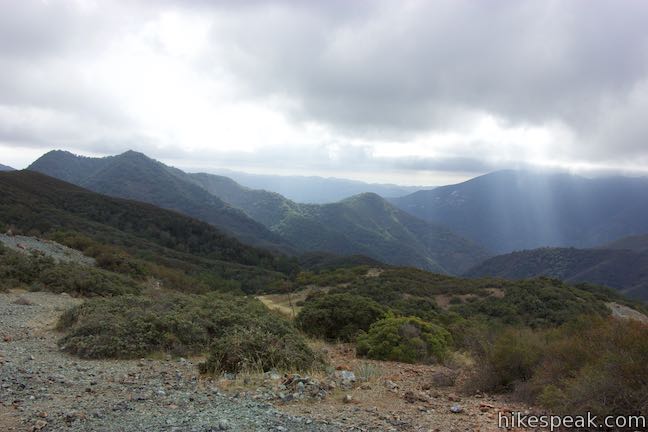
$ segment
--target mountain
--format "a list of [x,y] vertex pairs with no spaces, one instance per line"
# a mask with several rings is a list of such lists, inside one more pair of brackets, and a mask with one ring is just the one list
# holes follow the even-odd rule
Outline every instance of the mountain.
[[545,246],[571,246],[585,248],[611,241],[619,237],[648,232],[648,179],[619,177],[590,179],[562,173],[542,173],[527,171],[499,171],[472,179],[463,183],[413,193],[390,201],[403,210],[428,221],[438,223],[499,253]]
[[420,186],[405,186],[390,184],[378,184],[338,178],[327,178],[315,176],[288,176],[253,174],[227,170],[222,170],[218,173],[230,178],[242,185],[254,189],[262,189],[278,193],[296,202],[316,204],[333,203],[364,192],[372,192],[384,197],[399,197],[427,188]]
[[276,193],[247,188],[226,177],[204,174],[188,174],[132,151],[117,156],[102,158],[87,158],[60,151],[55,151],[46,154],[32,164],[29,168],[108,195],[148,202],[161,207],[178,211],[209,223],[250,244],[287,251],[308,252],[314,251],[345,255],[362,255],[391,264],[412,266],[440,272],[458,274],[487,257],[483,249],[442,227],[422,221],[396,208],[377,195],[369,193],[356,196],[337,203],[324,205],[298,204]]
[[[138,273],[137,260],[151,261],[157,266],[165,266],[200,275],[211,273],[225,278],[243,281],[244,287],[252,292],[259,283],[282,279],[277,270],[290,271],[290,266],[287,259],[264,250],[245,245],[235,239],[224,234],[211,225],[175,212],[159,208],[149,204],[102,195],[34,171],[25,170],[12,172],[0,173],[0,229],[10,228],[26,234],[48,237],[57,236],[72,241],[78,249],[95,242],[119,247],[131,256],[122,263],[126,267]],[[178,276],[166,275],[170,279],[178,279]],[[108,263],[115,258],[103,259]]]
[[606,244],[599,247],[602,249],[620,249],[631,250],[637,252],[641,252],[648,251],[648,234],[641,234],[643,235],[631,236],[625,237]]
[[363,255],[389,264],[414,266],[420,268],[445,273],[458,274],[487,257],[487,253],[482,248],[442,227],[414,217],[388,203],[385,199],[373,193],[363,193],[336,203],[320,205],[296,203],[276,193],[244,187],[226,177],[207,174],[189,174],[188,178],[205,188],[209,192],[236,207],[295,245],[300,251],[321,251],[344,255]]
[[194,184],[183,180],[168,167],[140,153],[130,151],[116,156],[101,158],[92,158],[77,156],[65,151],[53,151],[44,155],[29,166],[29,170],[36,171],[80,186],[102,194],[145,202],[164,208],[177,211],[208,223],[248,244],[283,251],[291,251],[291,246],[277,235],[271,232],[261,224]]
[[4,165],[0,164],[0,171],[14,171],[15,169],[11,167]]
[[585,282],[614,288],[627,296],[648,301],[648,250],[639,252],[625,249],[586,249],[564,248],[540,248],[501,255],[488,259],[467,272],[465,276],[476,277],[488,276],[509,279],[523,279],[541,276],[547,276],[563,280],[570,283]]

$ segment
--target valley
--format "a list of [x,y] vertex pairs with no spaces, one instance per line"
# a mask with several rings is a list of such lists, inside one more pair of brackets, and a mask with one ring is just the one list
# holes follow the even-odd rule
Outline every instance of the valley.
[[[86,185],[101,184],[104,169],[73,169],[68,162],[110,164],[110,170],[129,170],[132,181],[145,176],[144,185],[156,184],[157,171],[179,196],[191,190],[208,195],[206,213],[216,201],[250,220],[278,239],[272,246],[260,240],[248,243],[213,219],[191,215],[173,205],[164,208],[133,200],[128,192],[100,193],[30,170],[0,173],[0,319],[2,380],[0,425],[9,430],[175,430],[326,431],[330,430],[411,431],[459,427],[466,430],[495,431],[498,412],[570,412],[590,408],[598,413],[610,412],[609,400],[614,400],[614,413],[641,406],[648,384],[643,380],[645,364],[626,360],[644,357],[648,333],[642,258],[646,251],[645,236],[625,237],[590,249],[544,248],[491,257],[481,247],[443,227],[412,216],[375,194],[366,193],[331,204],[300,204],[269,191],[248,189],[227,178],[208,174],[187,174],[138,154],[129,153],[97,162],[64,154],[59,177],[84,174]],[[577,362],[566,364],[567,352],[580,352]],[[599,376],[595,390],[590,390],[589,372]],[[615,383],[624,383],[621,396]]]
[[3,0],[0,12],[0,432],[648,432],[648,2],[603,0],[588,2],[410,0],[335,1]]
[[[394,207],[376,194],[368,193],[357,195],[334,204],[318,205],[297,203],[269,191],[248,189],[225,177],[206,174],[188,174],[174,168],[168,167],[139,153],[129,152],[113,157],[98,159],[78,157],[66,152],[55,151],[45,155],[31,165],[29,169],[68,181],[96,192],[131,199],[137,199],[175,210],[209,223],[247,243],[262,247],[269,247],[285,253],[318,251],[344,255],[365,255],[388,264],[407,265],[444,273],[459,274],[487,257],[488,252],[476,244],[453,233],[448,229],[416,218]],[[231,214],[239,212],[234,226]],[[225,210],[228,215],[226,219],[218,219]],[[212,202],[220,203],[215,207]]]

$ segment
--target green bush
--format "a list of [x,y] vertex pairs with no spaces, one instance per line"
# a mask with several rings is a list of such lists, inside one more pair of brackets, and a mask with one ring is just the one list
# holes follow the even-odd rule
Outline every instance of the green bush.
[[313,352],[308,345],[305,338],[288,325],[284,324],[273,328],[251,327],[238,327],[215,340],[211,347],[207,361],[200,365],[201,373],[210,373],[229,372],[236,373],[247,370],[264,371],[275,370],[298,371],[310,370],[322,364],[322,359]]
[[466,317],[482,316],[491,320],[495,320],[507,325],[526,326],[537,328],[555,327],[572,320],[574,316],[586,315],[593,316],[604,316],[609,315],[609,310],[605,305],[603,298],[592,293],[550,278],[538,278],[524,281],[507,282],[504,297],[489,297],[483,300],[453,306],[454,310]]
[[50,291],[58,293],[66,292],[72,295],[87,296],[110,296],[128,294],[135,294],[140,292],[140,286],[131,279],[127,277],[100,269],[72,264],[59,264],[43,271],[38,280],[44,289]]
[[476,355],[479,359],[478,366],[472,384],[478,390],[492,392],[513,391],[518,384],[529,381],[542,359],[546,344],[544,333],[522,328],[507,328],[492,337],[484,335],[479,351]]
[[140,291],[139,285],[130,278],[101,269],[73,263],[58,263],[48,257],[38,254],[29,255],[4,248],[0,251],[0,286],[7,288],[15,288],[21,286],[29,287],[33,289],[52,291],[57,293],[66,292],[73,295],[88,296],[108,296],[126,294],[134,294]]
[[587,316],[570,321],[559,328],[539,330],[512,328],[501,330],[493,327],[482,333],[481,344],[473,344],[473,355],[479,362],[470,385],[471,390],[494,391],[512,391],[519,398],[529,403],[541,405],[556,413],[568,414],[590,412],[600,416],[648,414],[648,325],[635,321]]
[[648,325],[639,322],[608,319],[582,319],[553,332],[542,363],[539,366],[531,383],[538,396],[538,402],[555,412],[564,414],[568,413],[589,411],[601,416],[608,415],[631,415],[635,414],[648,415]]
[[387,317],[371,325],[368,333],[359,336],[357,342],[357,351],[359,355],[374,359],[397,361],[412,363],[418,362],[431,363],[438,361],[444,358],[451,343],[451,337],[449,332],[443,328],[435,324],[427,322],[415,317]]
[[237,371],[244,367],[279,368],[306,368],[314,364],[316,357],[308,347],[304,339],[292,324],[269,311],[261,302],[240,296],[212,293],[204,295],[189,295],[163,291],[152,293],[150,297],[136,296],[123,296],[110,298],[92,299],[64,313],[59,322],[58,329],[65,330],[67,334],[58,342],[63,350],[84,358],[136,358],[159,352],[183,355],[203,353],[211,347],[210,357],[203,368],[204,372],[213,372],[222,370]]
[[337,294],[323,294],[308,300],[296,318],[299,326],[309,335],[330,340],[338,340],[349,341],[354,340],[359,332],[368,330],[371,324],[385,316],[385,309],[373,300],[362,296],[344,293]]

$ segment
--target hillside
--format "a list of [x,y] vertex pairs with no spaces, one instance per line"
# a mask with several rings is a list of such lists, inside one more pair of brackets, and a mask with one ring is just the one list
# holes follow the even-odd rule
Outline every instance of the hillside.
[[0,164],[0,171],[14,171],[14,168],[4,165]]
[[333,203],[361,193],[372,192],[384,197],[400,197],[425,188],[424,187],[369,183],[359,181],[337,178],[327,178],[315,176],[292,176],[252,174],[228,170],[221,170],[220,174],[229,178],[246,187],[253,189],[262,189],[278,193],[291,200],[301,203],[320,204]]
[[563,280],[571,283],[584,282],[607,286],[615,289],[627,296],[648,301],[648,251],[639,252],[623,249],[586,249],[564,248],[541,248],[496,256],[485,261],[467,272],[465,276],[476,277],[482,277],[486,276],[510,279],[523,279],[541,276],[546,276]]
[[641,252],[648,251],[648,234],[642,234],[644,235],[631,236],[625,237],[605,244],[600,246],[601,249],[622,249],[631,250],[637,252]]
[[93,191],[112,196],[146,202],[164,208],[177,211],[208,223],[248,244],[284,251],[290,251],[290,246],[278,236],[236,209],[196,185],[183,181],[169,171],[168,167],[139,153],[131,151],[116,156],[103,158],[90,158],[78,156],[62,151],[53,151],[44,155],[29,166],[29,170],[36,171],[75,184]]
[[370,193],[360,194],[337,203],[320,205],[296,203],[276,193],[246,188],[227,178],[208,174],[189,174],[190,178],[211,193],[243,211],[251,217],[289,241],[301,251],[321,251],[344,255],[364,255],[389,264],[413,266],[423,269],[445,273],[458,274],[484,259],[488,255],[482,248],[472,242],[458,236],[443,227],[420,220],[395,207],[376,194]]
[[239,184],[230,178],[226,177],[202,173],[186,174],[178,170],[173,173],[181,176],[188,181],[194,182],[211,194],[221,199],[234,207],[242,210],[254,220],[273,230],[290,214],[301,214],[303,209],[311,207],[299,204],[286,198],[280,194],[261,189],[250,189]]
[[[127,273],[141,274],[137,268],[138,262],[150,262],[178,270],[180,275],[166,275],[181,280],[183,274],[201,275],[205,281],[212,277],[238,280],[246,290],[254,290],[255,284],[283,279],[276,270],[289,270],[288,261],[280,256],[275,256],[266,251],[247,246],[235,239],[225,235],[209,224],[148,204],[101,195],[51,177],[32,171],[26,170],[0,174],[0,230],[10,228],[26,234],[53,237],[66,242],[85,247],[106,259],[106,265],[124,267]],[[106,255],[103,244],[118,249],[115,253],[109,247]]]
[[362,194],[334,204],[318,205],[296,203],[276,193],[246,188],[226,177],[204,174],[188,174],[153,160],[139,153],[129,152],[117,156],[98,159],[78,157],[66,152],[49,152],[32,164],[29,169],[48,173],[100,193],[148,202],[164,208],[173,209],[207,222],[234,234],[243,241],[256,245],[274,248],[289,252],[325,252],[343,255],[363,255],[389,264],[413,266],[428,270],[454,274],[459,274],[484,259],[487,255],[483,249],[442,227],[422,221],[394,207],[375,194]]
[[502,253],[545,246],[557,246],[592,247],[628,235],[648,232],[648,219],[644,217],[648,210],[648,179],[619,177],[590,179],[566,174],[555,174],[520,171],[500,171],[469,180],[463,183],[414,193],[404,197],[392,199],[392,203],[415,216],[446,226],[459,234],[467,237],[494,251]]

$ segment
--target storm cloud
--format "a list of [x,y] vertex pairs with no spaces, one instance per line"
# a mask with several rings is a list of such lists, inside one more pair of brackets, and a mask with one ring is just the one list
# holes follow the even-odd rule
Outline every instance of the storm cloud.
[[0,9],[0,162],[21,167],[34,152],[60,148],[93,155],[111,154],[131,148],[186,166],[267,170],[280,164],[283,170],[318,174],[356,172],[359,178],[421,183],[422,178],[435,185],[440,172],[466,176],[504,167],[537,166],[592,171],[642,173],[648,160],[648,29],[648,4],[628,1],[414,1],[259,1],[241,2],[179,1],[102,2],[88,1],[3,1]]

